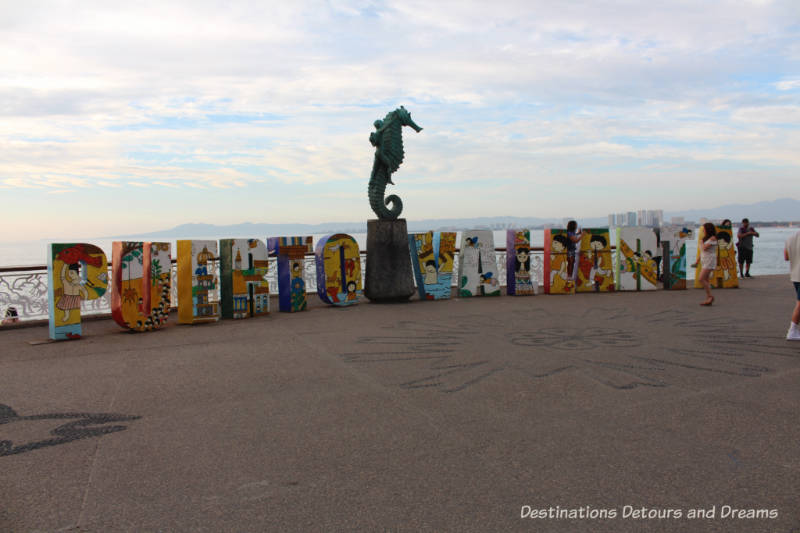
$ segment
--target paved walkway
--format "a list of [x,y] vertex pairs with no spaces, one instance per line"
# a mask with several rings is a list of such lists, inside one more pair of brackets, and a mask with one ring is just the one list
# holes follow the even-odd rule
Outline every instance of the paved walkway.
[[[147,334],[125,334],[110,320],[85,322],[82,341],[34,345],[29,342],[47,338],[46,326],[0,332],[0,531],[491,531],[602,532],[639,531],[799,532],[800,522],[800,345],[783,340],[794,300],[786,275],[748,279],[739,290],[718,290],[714,307],[700,308],[701,291],[486,298],[328,309],[317,303],[308,312],[190,327],[175,325]],[[644,515],[680,510],[681,518],[634,518],[645,507]],[[749,510],[772,511],[773,518],[747,518]],[[714,518],[686,518],[695,509],[714,512]],[[553,518],[521,518],[521,514],[551,513]],[[726,505],[746,513],[732,518]],[[591,518],[568,518],[570,512]]]

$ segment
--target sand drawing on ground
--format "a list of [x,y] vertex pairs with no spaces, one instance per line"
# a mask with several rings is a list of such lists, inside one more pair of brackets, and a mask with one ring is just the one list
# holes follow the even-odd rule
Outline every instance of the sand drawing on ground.
[[[376,371],[387,384],[405,389],[432,389],[448,393],[460,392],[503,372],[512,371],[530,377],[533,383],[547,379],[587,379],[618,391],[675,386],[693,387],[706,376],[729,376],[733,378],[759,378],[774,371],[785,358],[797,357],[796,352],[778,343],[765,345],[758,332],[736,329],[737,320],[734,316],[701,321],[698,312],[673,309],[646,314],[632,313],[627,310],[592,307],[584,310],[578,315],[556,315],[545,309],[496,313],[492,315],[457,315],[431,323],[406,319],[384,327],[377,334],[356,338],[356,350],[338,355],[344,362],[364,367],[367,372]],[[647,332],[655,328],[673,330],[669,346],[654,344]],[[470,347],[483,335],[490,335],[494,343],[491,352],[474,351]],[[702,339],[714,341],[716,348],[712,350],[698,348]],[[380,368],[387,365],[393,369],[388,378]],[[626,328],[618,326],[618,319],[625,319]]]

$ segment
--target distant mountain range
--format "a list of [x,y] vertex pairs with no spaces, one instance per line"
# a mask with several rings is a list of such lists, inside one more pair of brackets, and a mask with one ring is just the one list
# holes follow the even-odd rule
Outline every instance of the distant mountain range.
[[722,219],[729,218],[735,223],[741,221],[742,218],[748,218],[752,222],[760,222],[800,221],[800,200],[788,198],[782,198],[771,201],[767,201],[748,204],[731,204],[713,208],[701,210],[697,209],[664,213],[665,221],[669,221],[670,217],[683,217],[688,221],[697,221],[701,218],[714,219]]
[[[135,235],[152,238],[164,237],[199,238],[265,236],[336,233],[366,233],[366,221],[359,222],[333,222],[318,224],[297,224],[245,223],[230,225],[219,225],[194,223],[181,225],[168,229]],[[681,217],[690,222],[697,222],[700,218],[715,219],[729,218],[735,223],[747,216],[752,222],[793,221],[800,221],[800,199],[782,198],[773,201],[748,204],[732,204],[701,210],[669,211],[664,213],[664,221],[668,223],[671,217]],[[546,218],[500,216],[467,218],[410,220],[406,221],[410,231],[480,229],[500,229],[518,227],[536,228],[546,225],[563,225],[563,218]],[[575,217],[579,224],[585,227],[603,227],[608,225],[608,221],[607,217],[581,218]],[[113,236],[105,238],[121,238],[126,236]]]

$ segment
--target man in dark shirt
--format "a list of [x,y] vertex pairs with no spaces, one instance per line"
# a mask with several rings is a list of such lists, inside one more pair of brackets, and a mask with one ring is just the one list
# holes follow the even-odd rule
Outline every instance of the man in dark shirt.
[[[739,269],[742,278],[747,277],[752,277],[749,273],[753,258],[753,237],[759,237],[759,233],[750,225],[748,218],[743,218],[737,234],[738,240],[737,244]],[[746,272],[744,267],[746,263]]]

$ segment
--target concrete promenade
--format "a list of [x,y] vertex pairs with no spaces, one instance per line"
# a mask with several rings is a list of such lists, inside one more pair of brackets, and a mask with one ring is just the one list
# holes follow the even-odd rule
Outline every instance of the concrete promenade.
[[[740,289],[716,290],[714,307],[697,306],[704,296],[699,290],[490,298],[326,308],[313,296],[307,312],[197,326],[179,326],[173,313],[165,330],[143,334],[125,333],[112,320],[84,321],[84,340],[32,345],[47,338],[47,326],[0,331],[0,532],[202,531],[207,532],[311,531],[800,532],[800,344],[784,340],[794,301],[788,275],[743,279]],[[714,518],[686,518],[690,510],[714,511]],[[554,512],[553,518],[520,518],[526,507],[533,514]]]

